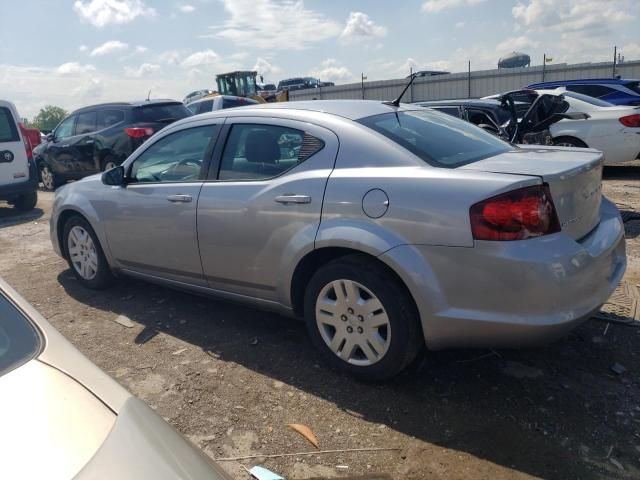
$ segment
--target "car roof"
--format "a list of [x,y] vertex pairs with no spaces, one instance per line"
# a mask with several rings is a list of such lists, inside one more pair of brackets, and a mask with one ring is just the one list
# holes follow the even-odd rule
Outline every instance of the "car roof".
[[587,79],[565,80],[551,81],[535,83],[529,86],[558,85],[581,85],[602,84],[606,84],[623,85],[630,82],[639,81],[635,79],[626,79],[604,78],[596,78],[592,79]]
[[[238,115],[245,116],[251,113],[263,114],[268,112],[272,114],[276,111],[285,117],[287,111],[305,111],[321,113],[338,116],[355,121],[364,118],[375,115],[400,111],[412,111],[421,110],[422,107],[410,104],[402,104],[398,107],[385,104],[381,101],[365,100],[313,100],[309,101],[281,102],[258,104],[246,106],[236,110],[223,110],[205,113],[197,116],[201,119],[233,116]],[[172,125],[177,125],[188,122],[191,117],[173,123]]]
[[415,105],[426,106],[466,106],[487,107],[491,108],[500,107],[500,102],[495,99],[454,99],[450,100],[442,100],[432,101],[416,102]]
[[126,106],[137,107],[141,106],[158,104],[175,103],[183,103],[177,100],[169,99],[154,99],[152,100],[145,100],[125,102],[110,102],[99,104],[92,105],[83,107],[73,111],[74,114],[88,110],[97,108],[114,107],[121,107]]
[[251,104],[259,102],[250,98],[230,95],[209,95],[194,101],[190,102],[189,105],[194,104],[201,103],[212,100],[216,98],[221,98],[224,100],[241,100],[246,101]]

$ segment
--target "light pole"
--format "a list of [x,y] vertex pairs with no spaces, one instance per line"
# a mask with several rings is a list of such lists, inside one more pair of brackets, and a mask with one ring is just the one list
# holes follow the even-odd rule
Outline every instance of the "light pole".
[[367,76],[363,73],[361,73],[361,89],[362,97],[363,101],[365,99],[364,80],[368,79],[367,78]]

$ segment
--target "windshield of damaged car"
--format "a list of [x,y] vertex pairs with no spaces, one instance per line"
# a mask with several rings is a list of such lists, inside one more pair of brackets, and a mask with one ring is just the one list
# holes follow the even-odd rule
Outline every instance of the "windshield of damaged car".
[[13,304],[0,294],[0,376],[1,376],[25,363],[35,356],[40,348],[40,337],[31,323],[21,313]]
[[433,166],[451,168],[470,163],[512,150],[516,148],[491,134],[467,122],[443,113],[425,109],[420,111],[408,111],[387,113],[364,118],[358,122],[392,140]]

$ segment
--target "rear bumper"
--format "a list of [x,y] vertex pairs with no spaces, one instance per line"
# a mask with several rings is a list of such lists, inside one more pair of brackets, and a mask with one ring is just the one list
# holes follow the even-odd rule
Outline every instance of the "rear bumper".
[[30,159],[29,164],[29,178],[24,181],[6,185],[0,185],[0,200],[12,200],[21,195],[37,191],[38,185],[38,173],[34,162]]
[[418,246],[395,247],[380,258],[393,266],[409,272],[404,279],[413,295],[420,313],[427,346],[432,349],[455,347],[517,347],[547,343],[562,336],[588,318],[605,303],[621,279],[626,268],[625,244],[623,224],[616,206],[603,197],[600,224],[586,237],[577,242],[564,233],[529,240],[510,242],[476,242],[473,248]]

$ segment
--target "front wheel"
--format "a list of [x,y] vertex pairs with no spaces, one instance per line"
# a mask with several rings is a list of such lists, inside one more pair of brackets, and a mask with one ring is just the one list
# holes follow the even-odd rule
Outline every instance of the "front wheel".
[[413,301],[402,284],[383,266],[363,256],[355,255],[337,259],[322,267],[316,272],[310,281],[305,294],[305,319],[312,341],[330,364],[365,381],[383,381],[395,376],[415,358],[423,342],[417,311]]
[[36,191],[30,192],[22,195],[18,197],[12,202],[16,209],[20,211],[25,212],[30,211],[34,209],[37,203],[37,193]]
[[63,239],[68,263],[79,282],[90,289],[101,289],[110,285],[114,279],[99,242],[95,233],[87,221],[79,216],[73,216],[64,224]]

